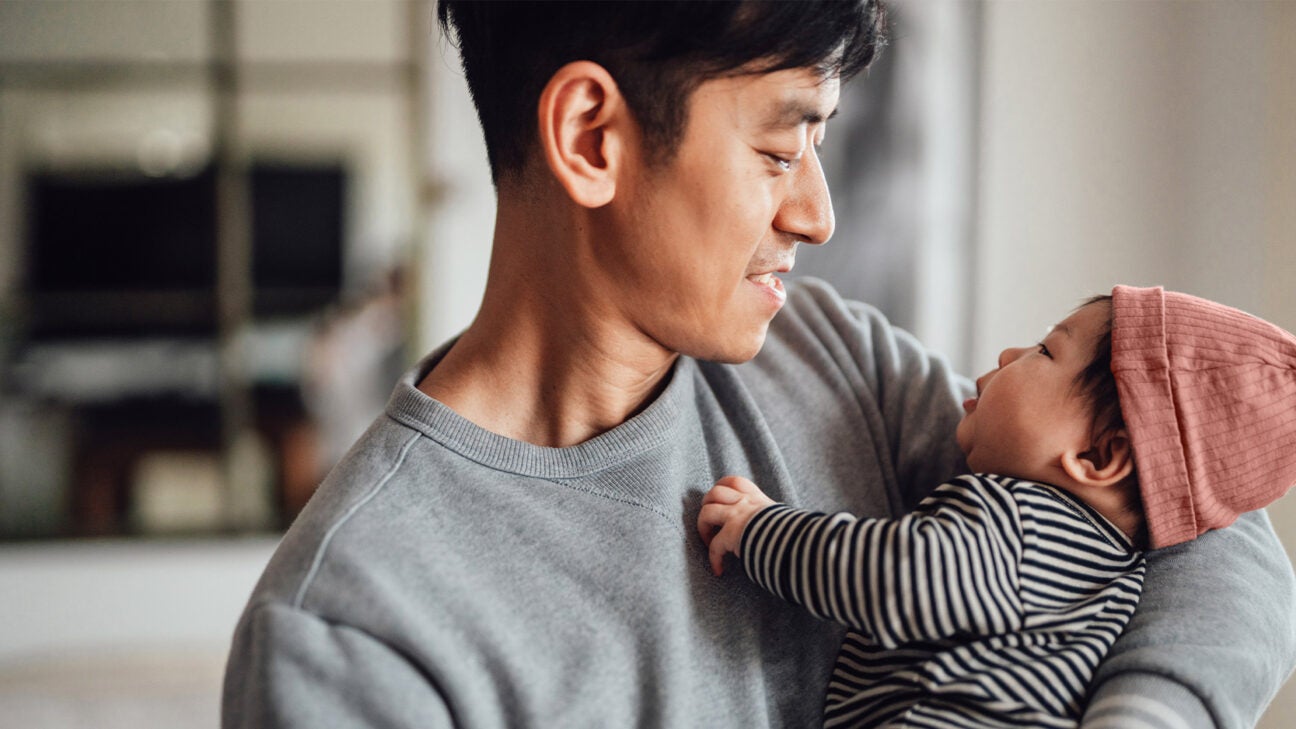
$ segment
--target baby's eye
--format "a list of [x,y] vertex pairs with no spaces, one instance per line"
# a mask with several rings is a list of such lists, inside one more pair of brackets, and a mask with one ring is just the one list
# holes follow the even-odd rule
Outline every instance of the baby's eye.
[[1037,345],[1038,347],[1039,353],[1051,359],[1054,357],[1046,345],[1042,341]]

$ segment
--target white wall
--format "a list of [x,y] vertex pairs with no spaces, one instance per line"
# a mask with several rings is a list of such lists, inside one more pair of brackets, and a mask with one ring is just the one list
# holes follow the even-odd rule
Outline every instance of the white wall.
[[[990,0],[984,16],[983,99],[973,356],[982,370],[991,367],[1000,348],[1033,341],[1083,297],[1109,290],[1115,283],[1158,284],[1219,300],[1296,330],[1296,87],[1290,74],[1296,66],[1296,2],[1018,2]],[[1290,554],[1296,557],[1296,495],[1270,510]],[[1296,689],[1289,685],[1268,713],[1261,727],[1287,727],[1296,712]]]
[[457,51],[438,32],[434,30],[427,70],[429,87],[427,118],[428,144],[424,161],[428,215],[423,228],[426,244],[416,259],[419,293],[414,350],[424,353],[465,329],[472,321],[484,292],[493,236],[496,203],[482,134],[460,66]]

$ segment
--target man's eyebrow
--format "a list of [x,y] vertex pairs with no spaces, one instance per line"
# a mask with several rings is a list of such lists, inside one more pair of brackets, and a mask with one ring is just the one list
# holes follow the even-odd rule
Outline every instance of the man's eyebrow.
[[838,113],[838,108],[835,108],[826,116],[818,109],[810,105],[797,101],[790,101],[777,109],[764,126],[771,129],[791,128],[806,124],[813,125],[822,123],[835,117]]

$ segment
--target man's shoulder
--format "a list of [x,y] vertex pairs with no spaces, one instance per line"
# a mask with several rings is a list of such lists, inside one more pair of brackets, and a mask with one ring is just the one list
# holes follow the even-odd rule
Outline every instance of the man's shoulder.
[[787,302],[771,323],[765,345],[755,359],[757,365],[791,356],[799,360],[811,353],[817,353],[838,366],[870,366],[875,342],[909,336],[895,328],[879,310],[866,303],[845,298],[829,283],[813,277],[801,277],[786,283]]
[[854,356],[844,343],[849,336],[846,304],[830,285],[818,279],[798,278],[786,282],[787,302],[771,322],[761,349],[751,360],[736,366],[703,364],[704,373],[719,368],[733,373],[744,382],[755,397],[780,399],[792,388],[811,387],[817,390],[826,384],[837,390],[843,365],[853,366],[849,360]]
[[428,463],[428,453],[438,450],[418,446],[428,440],[422,433],[381,415],[332,470],[284,535],[258,586],[254,600],[311,607],[310,596],[318,585],[353,581],[349,592],[363,591],[365,583],[384,579],[382,573],[401,568],[399,557],[436,538],[436,529],[419,530],[423,544],[410,544],[411,531],[405,524],[421,504],[416,494],[428,496],[438,490],[435,464]]
[[879,339],[891,339],[896,332],[881,313],[869,305],[843,298],[827,281],[804,276],[786,283],[787,302],[771,323],[762,349],[750,362],[738,368],[740,375],[759,390],[771,389],[778,393],[797,383],[817,389],[825,387],[840,395],[858,394],[873,387],[875,358],[874,343]]
[[771,324],[771,331],[792,330],[826,322],[839,330],[851,330],[876,325],[889,326],[884,316],[874,307],[866,303],[845,298],[829,283],[816,277],[804,276],[786,282],[787,301],[784,308]]

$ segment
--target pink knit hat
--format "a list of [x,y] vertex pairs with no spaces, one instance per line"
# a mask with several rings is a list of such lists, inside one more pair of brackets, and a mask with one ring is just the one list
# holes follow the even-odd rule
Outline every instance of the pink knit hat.
[[1242,513],[1263,507],[1280,498],[1296,481],[1296,337],[1273,325],[1238,310],[1192,296],[1156,288],[1116,287],[1113,291],[1112,364],[1123,414],[1133,446],[1151,547],[1160,548],[1191,540],[1208,530],[1229,526]]

